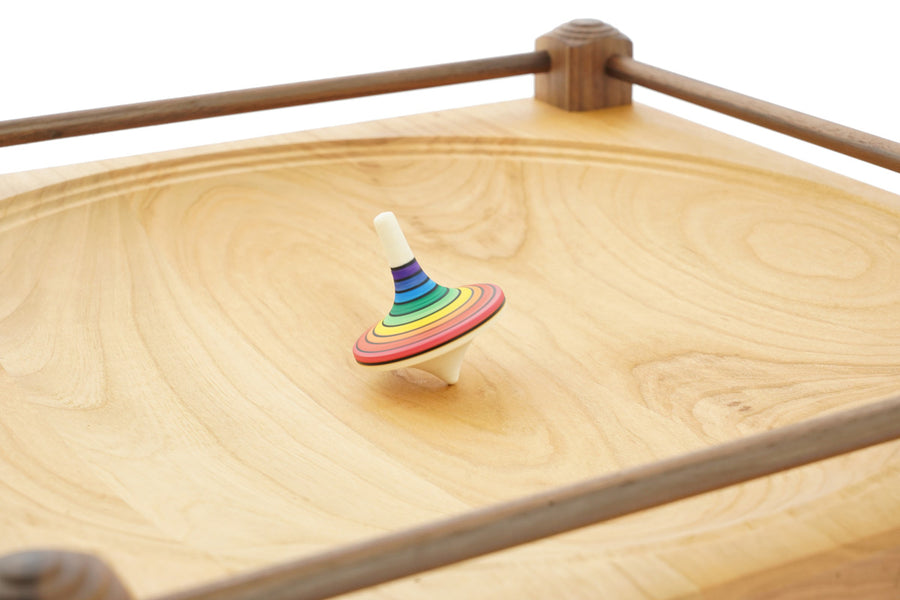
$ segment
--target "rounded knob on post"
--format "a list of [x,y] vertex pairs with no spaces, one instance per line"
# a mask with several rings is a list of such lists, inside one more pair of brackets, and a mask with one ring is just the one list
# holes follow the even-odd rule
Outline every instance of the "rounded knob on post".
[[582,111],[631,104],[631,84],[606,74],[606,64],[613,55],[632,57],[632,43],[627,37],[608,24],[592,19],[576,19],[559,27],[537,39],[535,49],[547,51],[550,56],[551,66],[548,72],[535,74],[535,97],[539,100],[569,111]]
[[113,571],[97,557],[80,553],[57,551],[25,551],[0,557],[0,600],[133,600],[131,595]]

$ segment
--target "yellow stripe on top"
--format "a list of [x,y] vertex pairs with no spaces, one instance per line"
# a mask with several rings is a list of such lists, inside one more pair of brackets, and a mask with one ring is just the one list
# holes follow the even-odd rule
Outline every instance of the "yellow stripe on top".
[[433,323],[450,314],[466,303],[473,294],[473,289],[469,287],[461,287],[459,296],[452,302],[443,308],[422,318],[406,324],[388,327],[383,325],[381,321],[372,329],[375,334],[382,337],[393,336],[414,330],[420,329]]

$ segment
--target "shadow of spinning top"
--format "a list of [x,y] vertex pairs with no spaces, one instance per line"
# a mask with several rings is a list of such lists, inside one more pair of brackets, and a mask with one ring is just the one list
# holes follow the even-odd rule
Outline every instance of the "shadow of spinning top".
[[385,212],[375,217],[374,224],[387,256],[393,277],[395,292],[394,303],[388,315],[358,338],[353,351],[355,359],[360,364],[385,370],[413,367],[432,373],[450,385],[457,382],[464,353],[480,327],[503,308],[505,300],[502,290],[494,284],[477,284],[454,288],[438,285],[422,270],[412,253],[393,213]]

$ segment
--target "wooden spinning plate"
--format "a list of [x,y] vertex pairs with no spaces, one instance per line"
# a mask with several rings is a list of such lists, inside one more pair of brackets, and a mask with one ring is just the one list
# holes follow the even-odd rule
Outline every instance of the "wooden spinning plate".
[[[0,208],[0,551],[52,546],[96,552],[110,562],[139,597],[246,571],[577,480],[670,456],[887,396],[900,388],[900,214],[896,197],[640,106],[574,115],[529,100],[5,178]],[[890,443],[361,593],[378,598],[627,598],[825,596],[843,591],[889,597],[900,568],[900,444]],[[370,221],[382,209],[395,211],[423,268],[445,286],[491,281],[504,287],[508,305],[470,349],[458,385],[449,387],[415,371],[373,372],[353,363],[353,340],[390,308],[393,286]]]

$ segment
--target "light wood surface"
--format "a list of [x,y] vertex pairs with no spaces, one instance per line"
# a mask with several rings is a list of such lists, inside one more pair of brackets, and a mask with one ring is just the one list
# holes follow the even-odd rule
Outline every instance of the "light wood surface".
[[[8,177],[0,182],[0,535],[0,552],[54,545],[101,554],[140,598],[268,565],[575,481],[689,451],[891,395],[900,387],[900,218],[898,198],[639,106],[572,115],[528,100],[235,144]],[[891,443],[368,591],[361,597],[699,597],[724,590],[733,596],[812,595],[829,590],[832,574],[866,579],[874,597],[896,595],[900,538],[900,445]],[[469,351],[459,384],[448,388],[414,372],[372,373],[353,363],[350,345],[391,303],[391,283],[370,222],[382,209],[396,212],[423,268],[449,286],[490,280],[503,286],[509,305]]]

